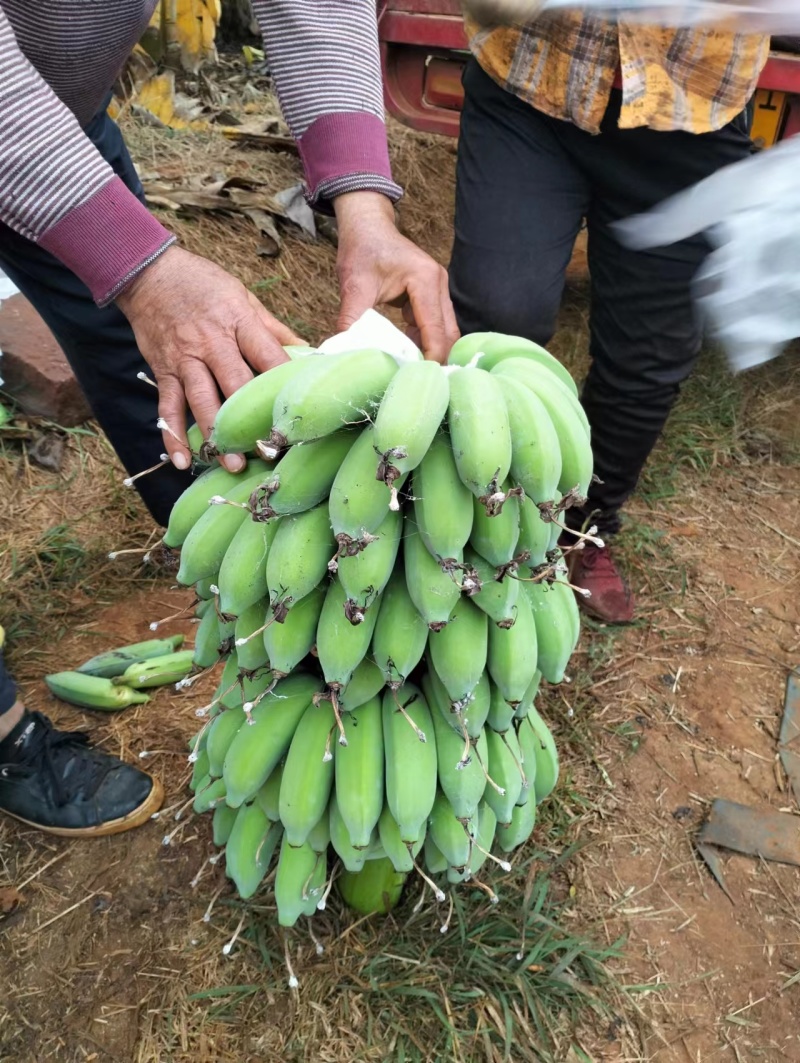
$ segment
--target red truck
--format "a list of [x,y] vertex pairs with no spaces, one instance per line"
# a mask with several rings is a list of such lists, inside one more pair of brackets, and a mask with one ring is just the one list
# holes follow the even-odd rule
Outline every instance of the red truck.
[[[462,99],[461,73],[469,53],[458,0],[378,0],[378,14],[384,76],[384,91],[387,110],[403,123],[420,130],[457,137]],[[760,147],[770,147],[779,140],[800,132],[800,41],[776,39],[768,62],[762,74],[753,104],[752,137]]]

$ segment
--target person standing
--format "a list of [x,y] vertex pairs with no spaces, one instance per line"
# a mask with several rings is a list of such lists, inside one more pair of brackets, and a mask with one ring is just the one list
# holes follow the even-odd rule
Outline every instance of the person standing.
[[[540,16],[521,26],[485,26],[467,18],[472,55],[464,74],[465,97],[458,153],[454,241],[449,286],[461,332],[492,330],[522,336],[546,346],[554,334],[568,264],[579,228],[586,222],[591,283],[589,369],[581,397],[591,426],[596,475],[586,505],[566,512],[572,527],[596,524],[605,541],[620,529],[620,510],[634,490],[643,467],[700,352],[703,332],[692,308],[691,282],[709,249],[702,236],[646,252],[624,249],[615,236],[613,223],[649,208],[726,166],[745,158],[752,149],[745,112],[768,54],[769,38],[714,29],[666,29],[621,19],[615,23],[578,11]],[[634,618],[634,598],[610,551],[589,544],[573,557],[571,582],[592,592],[580,604],[599,619],[620,624]]]
[[[223,268],[180,248],[172,235],[146,209],[142,187],[119,130],[106,113],[111,87],[150,19],[158,0],[99,0],[87,5],[65,0],[0,0],[0,267],[41,314],[62,347],[98,420],[129,474],[150,467],[164,449],[172,464],[135,483],[155,521],[165,525],[174,501],[188,482],[190,457],[185,441],[187,406],[206,437],[221,401],[257,374],[287,359],[281,346],[299,339]],[[342,294],[340,325],[344,329],[368,309],[383,302],[403,302],[405,319],[419,331],[427,356],[443,360],[458,334],[449,297],[446,272],[396,230],[393,205],[402,192],[392,178],[385,127],[374,0],[253,0],[285,117],[298,144],[312,204],[337,216],[339,238],[337,264]],[[149,775],[91,747],[83,734],[58,731],[42,714],[27,711],[0,657],[0,810],[49,832],[82,836],[111,833],[143,823],[161,802],[161,787]],[[221,458],[232,472],[244,468],[241,454]],[[148,371],[156,378],[158,392],[137,376]]]

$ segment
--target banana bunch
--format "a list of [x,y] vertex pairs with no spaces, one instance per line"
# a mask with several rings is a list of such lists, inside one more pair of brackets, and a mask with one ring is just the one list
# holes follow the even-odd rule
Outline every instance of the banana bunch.
[[[300,356],[251,381],[223,404],[212,429],[208,452],[242,451],[249,464],[235,477],[215,463],[199,476],[174,507],[164,543],[181,549],[178,582],[196,587],[198,623],[191,666],[219,670],[218,685],[191,746],[193,808],[212,814],[214,843],[225,849],[227,873],[244,899],[254,894],[274,863],[279,922],[286,926],[324,906],[330,886],[330,857],[344,865],[341,893],[361,911],[384,910],[397,901],[404,876],[417,870],[441,899],[444,885],[467,882],[495,896],[477,877],[487,860],[509,870],[507,855],[531,837],[538,806],[555,788],[560,767],[553,737],[534,704],[541,681],[561,683],[579,637],[579,615],[559,542],[563,509],[585,496],[593,472],[588,426],[571,377],[547,351],[521,338],[479,333],[458,341],[446,366],[418,360],[400,364],[378,350]],[[134,665],[123,677],[159,675],[159,662]],[[183,653],[160,667],[191,667]]]

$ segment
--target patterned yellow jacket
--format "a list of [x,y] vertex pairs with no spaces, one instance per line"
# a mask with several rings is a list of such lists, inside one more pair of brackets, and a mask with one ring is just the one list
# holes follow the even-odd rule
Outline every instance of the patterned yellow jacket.
[[598,133],[615,80],[621,72],[623,101],[619,125],[623,128],[646,126],[659,131],[683,130],[699,134],[721,128],[743,110],[752,95],[769,52],[769,37],[729,32],[721,29],[666,29],[623,20],[616,23],[577,13],[540,16],[522,28],[483,28],[467,19],[471,50],[485,71],[498,83],[545,114],[571,122],[590,133]]

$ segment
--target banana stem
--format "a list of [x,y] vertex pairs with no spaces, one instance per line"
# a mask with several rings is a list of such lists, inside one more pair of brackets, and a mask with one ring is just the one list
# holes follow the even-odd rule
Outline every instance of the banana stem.
[[136,481],[145,476],[162,468],[170,463],[169,455],[161,453],[159,462],[148,468],[128,477],[124,478],[122,482],[124,486],[129,488],[133,486]]
[[202,918],[203,923],[210,923],[212,911],[215,903],[225,888],[223,884],[212,897]]
[[495,905],[499,903],[499,896],[487,885],[474,878],[470,880],[470,885],[471,885],[485,893],[489,898],[491,904]]
[[222,951],[223,955],[227,956],[232,951],[233,947],[243,928],[247,916],[247,912],[243,912],[236,929],[231,939],[223,946]]
[[286,967],[289,975],[288,982],[289,989],[297,989],[299,985],[299,981],[295,974],[290,958],[288,945],[288,941],[284,937],[284,954]]
[[159,417],[157,420],[157,426],[161,431],[165,431],[174,438],[182,445],[189,449],[191,449],[187,440],[181,439],[174,431],[163,417]]
[[339,744],[346,747],[348,744],[337,698],[337,688],[331,685],[330,692],[331,696],[330,699],[337,727],[339,731]]
[[136,375],[137,379],[148,384],[157,389],[158,389],[158,385],[147,373],[143,371],[139,371]]
[[427,738],[425,734],[416,724],[407,711],[404,706],[401,705],[397,695],[397,690],[392,690],[392,696],[398,710],[415,732],[418,739],[423,743],[427,741]]
[[449,897],[449,906],[448,913],[446,918],[440,927],[440,934],[444,935],[449,931],[450,923],[453,914],[454,906],[454,902],[452,892]]
[[408,848],[412,863],[416,871],[427,885],[432,889],[436,901],[440,903],[446,899],[446,895],[426,873],[419,865],[414,858],[412,852],[412,847],[410,844]]
[[316,954],[319,956],[323,955],[324,951],[324,947],[315,934],[313,928],[312,917],[308,917],[308,927],[309,935],[315,947]]
[[475,754],[479,764],[488,784],[501,796],[505,796],[506,791],[491,778],[486,767],[481,760],[480,754],[476,745]]

